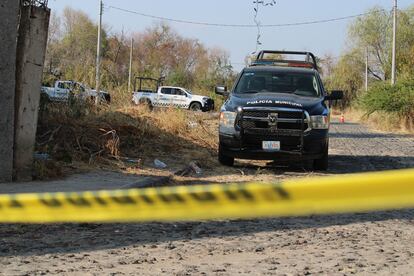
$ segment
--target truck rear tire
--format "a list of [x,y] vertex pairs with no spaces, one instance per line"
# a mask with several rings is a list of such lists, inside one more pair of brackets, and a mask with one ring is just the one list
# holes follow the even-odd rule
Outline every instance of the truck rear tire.
[[232,157],[228,156],[224,154],[221,146],[219,146],[218,157],[218,161],[219,159],[220,164],[231,167],[234,165],[234,160],[236,160]]
[[191,102],[190,108],[189,106],[190,110],[195,111],[201,111],[202,109],[202,108],[201,104],[197,102],[193,102],[192,104]]
[[320,159],[315,159],[313,162],[313,166],[314,170],[319,171],[327,171],[329,166],[329,153],[328,155],[329,150],[329,146],[327,145],[323,155]]
[[139,105],[142,105],[148,107],[151,111],[153,107],[153,106],[150,100],[148,99],[140,99],[139,101]]

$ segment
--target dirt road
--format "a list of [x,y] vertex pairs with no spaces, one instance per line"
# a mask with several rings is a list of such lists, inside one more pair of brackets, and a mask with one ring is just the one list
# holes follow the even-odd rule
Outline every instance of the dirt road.
[[[342,275],[359,274],[400,275],[411,274],[414,267],[414,210],[332,216],[316,216],[301,218],[267,219],[261,220],[182,223],[163,224],[159,223],[135,224],[86,224],[40,225],[0,225],[0,275],[46,275],[50,274],[69,275],[229,275],[237,274],[252,275]],[[373,132],[360,124],[333,124],[331,139],[331,168],[326,175],[414,167],[414,137]],[[236,168],[207,167],[203,178],[195,179],[199,181],[224,181],[273,180],[291,177],[309,177],[322,174],[308,172],[302,168],[283,168],[260,162],[249,165],[245,162],[239,162]],[[156,171],[148,169],[146,175]],[[186,182],[184,178],[176,181]]]

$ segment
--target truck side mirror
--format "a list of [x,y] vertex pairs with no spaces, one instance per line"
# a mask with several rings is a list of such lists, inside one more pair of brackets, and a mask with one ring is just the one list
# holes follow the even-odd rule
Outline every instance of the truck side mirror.
[[216,86],[215,88],[215,92],[217,95],[221,95],[226,97],[229,96],[230,93],[227,91],[227,87],[225,86]]
[[339,100],[343,99],[344,95],[343,91],[339,90],[333,90],[330,95],[325,96],[325,100]]

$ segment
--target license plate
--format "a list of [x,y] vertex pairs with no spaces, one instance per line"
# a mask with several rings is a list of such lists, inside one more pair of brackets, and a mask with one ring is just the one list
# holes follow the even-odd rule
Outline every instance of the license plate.
[[262,144],[263,150],[272,151],[279,151],[280,149],[280,141],[263,141]]

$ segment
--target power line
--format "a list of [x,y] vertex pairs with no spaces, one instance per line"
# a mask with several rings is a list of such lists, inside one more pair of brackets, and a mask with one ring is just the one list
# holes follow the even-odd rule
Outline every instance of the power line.
[[[108,8],[118,10],[120,11],[138,15],[144,17],[160,20],[173,22],[178,23],[197,25],[206,26],[223,27],[246,28],[257,28],[257,24],[226,24],[205,22],[201,22],[184,20],[164,17],[153,15],[143,13],[122,8],[113,6],[109,6]],[[328,19],[309,21],[288,23],[278,24],[265,24],[259,26],[263,28],[280,27],[285,27],[307,25],[325,23],[346,20],[361,17],[372,13],[373,12],[364,13],[353,15],[347,16]]]

